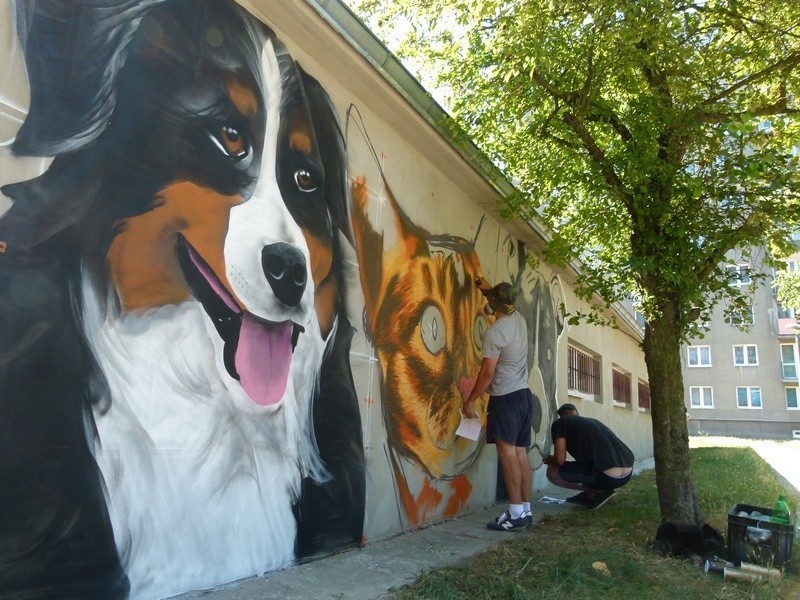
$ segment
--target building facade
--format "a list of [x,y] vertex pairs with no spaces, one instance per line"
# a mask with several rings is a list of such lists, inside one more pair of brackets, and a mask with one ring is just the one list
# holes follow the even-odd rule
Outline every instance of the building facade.
[[[0,597],[155,599],[216,586],[384,538],[495,503],[499,477],[495,447],[455,435],[464,398],[480,368],[482,336],[491,321],[475,278],[512,282],[520,291],[518,309],[529,325],[529,385],[537,396],[530,454],[537,488],[547,481],[541,459],[551,452],[550,428],[558,405],[571,399],[584,414],[602,419],[643,459],[653,453],[641,328],[621,313],[621,330],[566,323],[563,312],[589,309],[571,290],[577,272],[536,261],[545,241],[538,224],[500,218],[497,201],[511,186],[471,146],[454,144],[441,124],[442,111],[377,39],[337,0],[319,1],[144,0],[121,2],[14,2],[0,5],[0,186]],[[487,398],[476,408],[485,422]]]
[[[780,306],[769,277],[755,289],[752,305],[743,317],[750,324],[747,331],[740,329],[737,323],[725,319],[721,306],[716,308],[704,337],[691,340],[683,349],[683,373],[690,434],[779,439],[800,438],[800,399],[798,395],[798,342],[800,338],[797,316],[793,310]],[[731,253],[729,265],[732,285],[751,285],[750,274],[760,267]],[[800,267],[799,252],[789,258],[788,269],[795,271]],[[794,239],[800,247],[800,235]]]

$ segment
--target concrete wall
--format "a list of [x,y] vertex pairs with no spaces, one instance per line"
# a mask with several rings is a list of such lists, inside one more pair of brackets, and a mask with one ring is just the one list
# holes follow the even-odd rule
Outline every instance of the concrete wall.
[[[636,328],[568,327],[559,311],[580,306],[569,285],[574,272],[531,263],[543,241],[529,224],[499,219],[496,192],[372,67],[306,3],[251,2],[245,5],[269,30],[225,2],[174,1],[113,6],[113,10],[78,13],[79,3],[22,15],[18,32],[7,3],[0,14],[0,51],[9,67],[0,77],[0,323],[0,502],[6,512],[0,556],[0,594],[62,597],[157,598],[252,576],[466,512],[497,501],[497,459],[494,447],[455,436],[463,394],[478,371],[483,330],[491,323],[473,280],[512,281],[521,291],[518,308],[528,321],[530,385],[537,397],[531,458],[537,487],[545,482],[540,460],[550,452],[550,426],[557,406],[567,400],[614,428],[640,458],[652,455],[649,412],[636,406],[635,382],[647,379]],[[566,359],[570,339],[603,357],[603,394],[590,403],[567,394]],[[611,402],[611,364],[631,373],[635,389],[631,408]]]

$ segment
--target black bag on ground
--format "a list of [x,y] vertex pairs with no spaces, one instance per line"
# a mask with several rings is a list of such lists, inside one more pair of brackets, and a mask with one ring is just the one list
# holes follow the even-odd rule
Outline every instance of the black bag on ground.
[[724,539],[714,528],[707,524],[700,526],[687,523],[676,523],[667,521],[661,524],[658,529],[652,547],[653,551],[663,556],[671,555],[676,556],[684,556],[687,550],[704,558],[709,558],[720,555],[724,547]]

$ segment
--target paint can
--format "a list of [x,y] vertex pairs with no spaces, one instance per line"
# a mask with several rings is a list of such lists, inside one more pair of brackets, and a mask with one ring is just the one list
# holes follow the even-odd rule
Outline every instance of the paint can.
[[718,557],[714,557],[714,558],[706,560],[704,564],[704,571],[707,573],[712,573],[723,574],[726,567],[734,567],[734,564]]
[[740,570],[751,573],[758,574],[766,578],[776,578],[781,577],[781,572],[779,569],[771,567],[766,567],[745,562],[740,563]]
[[[747,570],[733,567],[724,567],[724,578],[727,580],[733,580],[755,582],[763,581],[767,579],[775,577],[775,575],[770,572],[766,573],[760,572],[760,568],[769,571],[773,570],[762,567],[758,567],[759,570]],[[756,567],[756,565],[751,565],[751,567]],[[780,572],[778,570],[778,576],[780,576]]]

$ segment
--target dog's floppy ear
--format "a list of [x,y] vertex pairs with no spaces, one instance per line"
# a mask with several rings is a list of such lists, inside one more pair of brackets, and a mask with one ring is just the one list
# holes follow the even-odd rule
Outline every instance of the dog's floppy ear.
[[29,111],[12,147],[16,155],[51,156],[79,148],[95,139],[103,130],[114,107],[117,75],[125,60],[126,48],[143,15],[148,9],[165,0],[97,0],[91,3],[68,0],[17,0],[15,4],[17,30],[23,49],[31,92]]
[[328,94],[319,82],[298,66],[298,68],[309,105],[310,113],[316,138],[322,157],[325,174],[325,194],[326,204],[335,228],[339,229],[352,245],[353,241],[348,215],[349,198],[348,193],[344,137],[335,108]]

